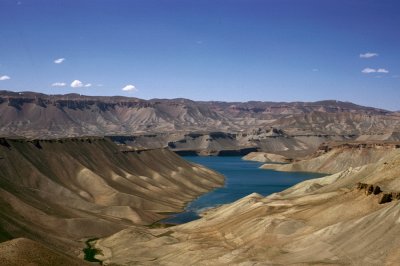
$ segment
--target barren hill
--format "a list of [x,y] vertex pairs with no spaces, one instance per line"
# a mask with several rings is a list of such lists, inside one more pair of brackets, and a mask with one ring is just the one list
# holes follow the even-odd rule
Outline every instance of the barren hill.
[[[326,177],[304,181],[282,192],[265,197],[257,194],[250,195],[235,202],[209,211],[199,220],[166,229],[151,230],[134,226],[96,242],[96,247],[102,250],[103,254],[96,257],[104,261],[104,264],[115,263],[122,265],[181,265],[188,261],[196,265],[399,265],[400,261],[399,221],[400,217],[400,151],[382,157],[378,162],[346,170]],[[129,250],[123,248],[129,246]]]
[[88,266],[92,264],[85,262],[78,258],[71,257],[56,251],[49,247],[36,242],[29,239],[23,238],[18,238],[12,240],[0,243],[0,261],[2,266],[17,266],[26,265],[55,266],[53,265],[62,266]]
[[359,135],[373,133],[377,134],[400,131],[400,117],[397,113],[375,108],[360,106],[352,103],[336,101],[302,102],[283,103],[261,102],[230,103],[226,102],[198,102],[185,99],[175,99],[167,100],[163,99],[143,100],[135,98],[119,97],[84,96],[76,94],[58,95],[48,95],[31,92],[20,92],[0,91],[0,135],[14,135],[32,137],[43,137],[91,135],[130,135],[141,132],[172,132],[179,131],[192,132],[197,131],[208,132],[212,131],[235,132],[250,132],[255,129],[274,127],[284,130],[289,134],[326,134],[343,135],[354,134]]
[[32,92],[20,92],[0,91],[0,136],[21,136],[31,138],[49,138],[79,136],[110,136],[114,139],[126,139],[125,143],[134,147],[157,148],[169,146],[172,150],[183,153],[207,155],[234,154],[242,155],[254,151],[276,153],[292,158],[301,157],[313,153],[321,143],[332,141],[364,140],[399,141],[400,117],[398,113],[370,107],[360,106],[352,103],[336,101],[302,102],[215,102],[193,101],[186,99],[160,99],[144,100],[136,98],[122,97],[85,96],[77,94],[55,95],[48,95]]
[[262,168],[267,169],[273,169],[281,171],[300,171],[305,172],[336,173],[347,169],[350,167],[356,167],[371,163],[375,163],[394,154],[400,153],[400,142],[348,142],[346,143],[333,143],[320,145],[318,150],[307,158],[283,165],[269,164],[262,165]]
[[21,237],[25,237],[51,246],[59,251],[71,254],[82,249],[84,239],[109,235],[132,225],[149,225],[165,217],[167,213],[181,211],[187,202],[213,188],[223,184],[223,176],[201,166],[189,163],[167,149],[133,150],[118,146],[108,139],[91,137],[44,140],[0,139],[0,241]]

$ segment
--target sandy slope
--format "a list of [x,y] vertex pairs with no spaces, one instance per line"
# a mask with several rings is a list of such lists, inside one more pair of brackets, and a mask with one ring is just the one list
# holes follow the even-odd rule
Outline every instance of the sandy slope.
[[345,144],[321,146],[321,149],[327,149],[325,150],[320,150],[310,157],[303,160],[296,161],[290,164],[282,165],[265,164],[260,168],[269,169],[273,169],[281,171],[300,171],[309,172],[330,173],[334,173],[345,170],[350,167],[355,167],[370,163],[378,162],[382,157],[389,156],[396,153],[400,150],[400,145],[393,143],[379,143],[375,142],[371,143],[361,142],[355,142]]
[[242,158],[243,160],[247,160],[254,161],[263,162],[268,163],[266,162],[273,163],[286,163],[290,161],[290,159],[280,155],[271,153],[261,152],[251,152]]
[[284,191],[264,198],[256,194],[250,195],[229,205],[225,205],[209,212],[201,219],[182,225],[165,229],[151,230],[139,227],[131,227],[112,236],[98,240],[96,246],[104,251],[104,255],[98,257],[105,260],[105,264],[113,262],[123,265],[260,265],[400,265],[400,241],[398,237],[400,230],[400,201],[394,201],[383,204],[378,203],[383,193],[367,196],[365,192],[355,188],[358,182],[379,185],[383,191],[400,191],[400,152],[396,151],[376,163],[350,169],[325,177],[306,181]]
[[181,211],[185,203],[215,187],[223,185],[223,176],[201,166],[189,163],[167,149],[132,151],[125,151],[109,140],[101,138],[77,138],[39,141],[0,139],[0,241],[18,237],[25,237],[51,245],[55,248],[64,252],[77,255],[84,245],[82,241],[89,238],[106,236],[133,225],[148,225],[166,216],[167,212]]
[[32,266],[36,265],[45,266],[69,266],[92,265],[89,263],[85,262],[80,259],[72,257],[66,256],[66,255],[56,251],[37,242],[28,239],[22,238],[18,238],[12,240],[0,243],[0,264],[3,266],[17,266],[28,265]]

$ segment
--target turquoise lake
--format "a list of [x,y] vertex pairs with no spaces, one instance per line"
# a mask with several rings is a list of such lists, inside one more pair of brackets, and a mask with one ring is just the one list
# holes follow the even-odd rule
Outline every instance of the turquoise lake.
[[184,156],[183,158],[191,162],[203,165],[224,175],[225,177],[225,185],[199,197],[187,205],[184,212],[174,215],[162,221],[166,223],[174,223],[179,224],[188,222],[199,218],[198,213],[203,210],[223,204],[230,203],[248,195],[254,192],[258,193],[264,196],[281,191],[302,181],[307,179],[321,177],[322,174],[298,172],[281,172],[270,170],[258,169],[263,163],[242,160],[240,156],[227,156],[223,157],[211,156],[207,157],[197,156]]

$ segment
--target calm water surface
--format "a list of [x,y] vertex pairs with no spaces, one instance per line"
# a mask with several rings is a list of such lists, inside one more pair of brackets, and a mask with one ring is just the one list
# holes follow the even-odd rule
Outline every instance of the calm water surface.
[[188,204],[184,212],[175,215],[162,221],[168,223],[185,223],[199,218],[198,213],[203,210],[223,204],[230,203],[250,194],[256,192],[264,196],[281,191],[295,184],[307,179],[323,176],[321,174],[292,172],[279,172],[271,170],[259,169],[262,163],[242,160],[240,156],[231,156],[221,157],[211,156],[207,157],[195,156],[185,156],[184,159],[207,167],[225,175],[225,183],[224,187],[216,189],[200,197]]

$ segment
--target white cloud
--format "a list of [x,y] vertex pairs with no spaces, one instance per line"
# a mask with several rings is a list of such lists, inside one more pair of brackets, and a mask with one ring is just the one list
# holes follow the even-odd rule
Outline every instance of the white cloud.
[[377,57],[378,55],[378,53],[374,53],[368,52],[366,53],[358,55],[361,57],[359,58],[368,58]]
[[376,69],[368,68],[363,69],[361,72],[367,74],[372,73],[376,73]]
[[311,70],[314,72],[318,72],[320,70],[315,68]]
[[79,88],[84,87],[89,88],[87,87],[92,87],[92,84],[91,83],[87,83],[85,84],[79,80],[75,80],[71,82],[70,86],[73,88]]
[[367,67],[368,68],[363,69],[361,72],[366,74],[375,73],[389,73],[389,71],[383,68],[375,69]]
[[72,88],[76,88],[83,87],[83,83],[82,82],[78,80],[74,80],[70,85]]
[[137,91],[137,88],[133,85],[129,84],[127,85],[121,89],[123,90],[121,91],[135,91],[133,92]]
[[64,62],[65,60],[65,58],[57,58],[59,59],[55,59],[54,62],[56,64],[60,64]]
[[56,83],[52,83],[51,86],[56,87],[62,87],[66,86],[66,83],[64,82],[54,82]]
[[389,71],[383,68],[380,68],[376,71],[379,73],[389,73]]
[[5,75],[1,76],[0,77],[0,81],[8,80],[11,79],[9,76]]

